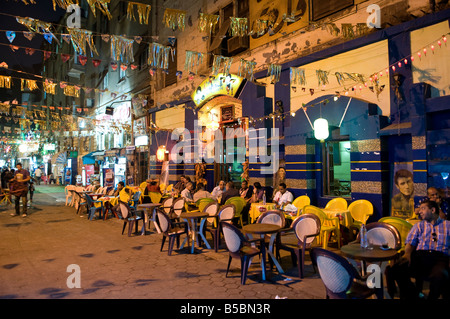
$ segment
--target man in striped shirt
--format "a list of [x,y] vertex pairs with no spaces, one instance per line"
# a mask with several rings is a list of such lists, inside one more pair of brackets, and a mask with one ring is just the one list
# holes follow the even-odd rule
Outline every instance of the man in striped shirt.
[[419,213],[422,220],[413,226],[406,239],[405,253],[399,263],[398,263],[388,270],[387,276],[397,281],[400,291],[400,299],[417,298],[422,288],[412,284],[410,277],[416,277],[416,283],[420,283],[426,278],[430,283],[430,287],[428,299],[438,299],[442,293],[444,299],[449,299],[450,295],[449,281],[449,252],[450,230],[450,221],[444,220],[439,217],[439,208],[435,201],[426,200],[420,204]]

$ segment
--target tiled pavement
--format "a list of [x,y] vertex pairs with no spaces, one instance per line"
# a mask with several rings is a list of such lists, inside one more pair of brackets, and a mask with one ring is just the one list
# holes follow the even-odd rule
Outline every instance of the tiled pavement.
[[[129,237],[121,234],[123,222],[117,219],[99,220],[88,221],[85,215],[81,218],[76,214],[75,209],[64,205],[64,193],[35,194],[33,203],[26,218],[9,216],[14,206],[0,207],[0,299],[134,299],[273,299],[277,296],[290,299],[323,299],[326,292],[318,275],[314,273],[308,256],[305,279],[300,280],[297,276],[297,270],[292,266],[289,255],[284,256],[282,264],[286,274],[280,274],[275,270],[269,273],[266,281],[261,281],[259,262],[255,260],[250,269],[246,285],[240,285],[240,263],[236,260],[232,261],[230,275],[225,277],[228,255],[224,244],[218,253],[204,248],[196,249],[196,254],[190,254],[189,249],[178,250],[168,257],[166,245],[162,253],[160,249],[162,235],[156,233],[153,228],[144,236]],[[72,273],[67,267],[73,264],[80,266],[81,288],[68,288],[67,279]]]

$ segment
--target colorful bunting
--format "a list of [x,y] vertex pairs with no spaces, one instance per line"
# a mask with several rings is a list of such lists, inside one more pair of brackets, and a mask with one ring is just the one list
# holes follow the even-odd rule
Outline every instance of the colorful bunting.
[[198,30],[201,32],[205,32],[211,34],[217,24],[219,20],[219,15],[215,15],[200,13],[200,15],[198,23]]
[[127,13],[127,18],[131,21],[136,21],[136,19],[134,13],[134,6],[135,8],[136,6],[140,25],[141,24],[148,24],[149,14],[151,10],[151,6],[145,4],[133,2],[128,2]]
[[165,26],[174,30],[177,28],[181,30],[182,31],[184,31],[185,27],[185,21],[186,11],[174,9],[172,9],[166,8],[164,14],[163,19],[163,23]]
[[231,22],[230,26],[231,32],[233,37],[237,36],[239,37],[243,37],[247,35],[248,29],[248,19],[244,18],[230,17]]

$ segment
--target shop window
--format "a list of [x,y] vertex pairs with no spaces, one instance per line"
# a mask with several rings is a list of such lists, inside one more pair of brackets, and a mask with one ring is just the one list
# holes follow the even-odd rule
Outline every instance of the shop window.
[[350,154],[350,141],[346,140],[347,141],[326,141],[323,145],[323,195],[327,196],[351,197],[351,177]]

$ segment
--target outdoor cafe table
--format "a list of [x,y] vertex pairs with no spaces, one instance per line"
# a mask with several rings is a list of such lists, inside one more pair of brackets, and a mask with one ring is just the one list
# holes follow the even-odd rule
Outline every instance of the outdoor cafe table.
[[162,205],[161,203],[146,203],[144,204],[138,204],[138,209],[140,208],[144,208],[145,210],[145,219],[143,228],[143,232],[145,235],[145,226],[148,222],[148,224],[150,228],[150,221],[148,217],[149,211],[152,211],[152,219],[154,222],[155,227],[158,233],[161,233],[161,231],[158,224],[156,222],[156,208]]
[[261,213],[262,213],[260,209],[263,208],[263,211],[267,211],[272,210],[276,207],[276,204],[274,203],[265,203],[267,204],[259,203],[252,203],[249,212],[250,222],[253,223],[254,223]]
[[[398,255],[398,251],[394,249],[382,250],[379,245],[372,245],[368,248],[362,248],[359,242],[353,242],[349,244],[341,247],[341,251],[343,255],[349,258],[371,263],[387,261],[395,259]],[[376,294],[379,299],[383,299],[383,274],[380,270],[379,275],[380,288],[376,288]]]
[[[198,231],[198,219],[207,218],[205,217],[210,217],[209,214],[201,212],[184,212],[180,214],[180,218],[185,220],[188,222],[188,226],[192,234],[191,254],[192,253],[194,253],[194,247],[196,242],[198,247],[200,244],[198,241],[198,234],[201,237],[208,249],[212,249],[211,248],[203,233]],[[185,243],[186,243],[187,237],[183,242],[181,246],[181,250],[183,248]]]
[[[242,230],[249,236],[249,239],[253,235],[257,235],[261,236],[261,243],[260,247],[261,251],[263,264],[262,269],[262,276],[264,281],[266,277],[265,272],[266,261],[265,260],[265,248],[264,235],[274,234],[278,233],[281,229],[278,225],[262,223],[256,223],[254,224],[250,224],[243,226]],[[272,235],[269,243],[268,254],[272,259],[277,268],[280,273],[284,273],[284,272],[280,265],[273,254],[272,249],[273,251],[273,246],[276,236]]]

